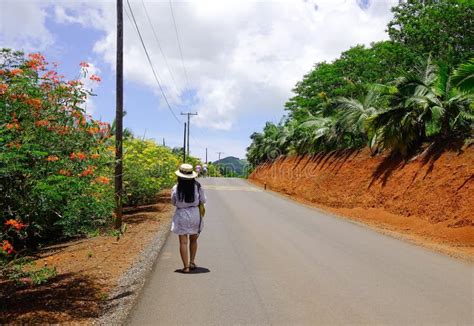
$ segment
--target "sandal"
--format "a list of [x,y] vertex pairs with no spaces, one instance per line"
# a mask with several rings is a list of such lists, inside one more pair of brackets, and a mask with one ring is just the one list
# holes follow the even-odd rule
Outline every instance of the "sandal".
[[184,267],[182,270],[181,268],[181,273],[188,274],[186,273],[190,273],[191,268],[188,266]]
[[197,268],[197,265],[193,262],[191,262],[189,268],[191,270],[193,270]]

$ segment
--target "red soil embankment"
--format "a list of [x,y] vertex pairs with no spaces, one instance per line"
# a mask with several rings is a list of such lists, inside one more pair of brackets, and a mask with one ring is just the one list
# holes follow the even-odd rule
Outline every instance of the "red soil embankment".
[[461,151],[429,151],[409,161],[387,156],[371,156],[368,150],[337,152],[306,157],[283,157],[272,163],[261,164],[248,178],[255,183],[266,184],[269,189],[283,193],[297,200],[314,205],[383,230],[402,237],[456,256],[474,260],[474,147],[468,147]]

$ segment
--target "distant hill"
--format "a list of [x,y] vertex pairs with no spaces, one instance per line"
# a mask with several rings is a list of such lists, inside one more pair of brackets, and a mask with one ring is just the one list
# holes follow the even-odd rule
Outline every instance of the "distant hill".
[[248,165],[248,161],[237,158],[238,157],[229,156],[219,160],[212,163],[217,166],[218,166],[220,171],[222,175],[227,176],[233,176],[240,177],[245,176],[246,168]]

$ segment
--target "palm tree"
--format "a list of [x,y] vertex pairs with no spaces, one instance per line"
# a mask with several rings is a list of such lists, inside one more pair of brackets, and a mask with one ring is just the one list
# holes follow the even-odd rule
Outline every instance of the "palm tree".
[[371,141],[371,146],[393,150],[406,155],[409,151],[422,142],[430,139],[455,137],[466,132],[472,132],[470,125],[473,120],[472,110],[470,106],[472,102],[472,96],[462,92],[451,86],[451,78],[446,69],[433,65],[429,58],[425,66],[417,68],[415,72],[396,79],[394,83],[396,91],[389,95],[389,108],[382,111],[368,119],[369,127],[374,136]]
[[369,132],[368,123],[368,119],[378,113],[382,104],[383,97],[382,94],[386,87],[382,85],[373,85],[361,101],[356,99],[341,97],[336,98],[335,101],[336,107],[338,111],[338,119],[350,135],[352,146],[362,145],[357,141],[362,139],[362,143],[366,143],[371,136]]
[[459,65],[457,69],[454,72],[452,76],[452,81],[455,86],[460,90],[471,94],[474,90],[474,58],[472,58],[464,64]]

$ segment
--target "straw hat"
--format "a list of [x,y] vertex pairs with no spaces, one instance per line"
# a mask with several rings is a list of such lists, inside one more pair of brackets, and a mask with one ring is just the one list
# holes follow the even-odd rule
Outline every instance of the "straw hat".
[[193,166],[190,164],[181,164],[179,168],[179,170],[175,171],[175,174],[179,177],[185,179],[193,179],[197,177],[198,176],[196,172],[193,171]]

